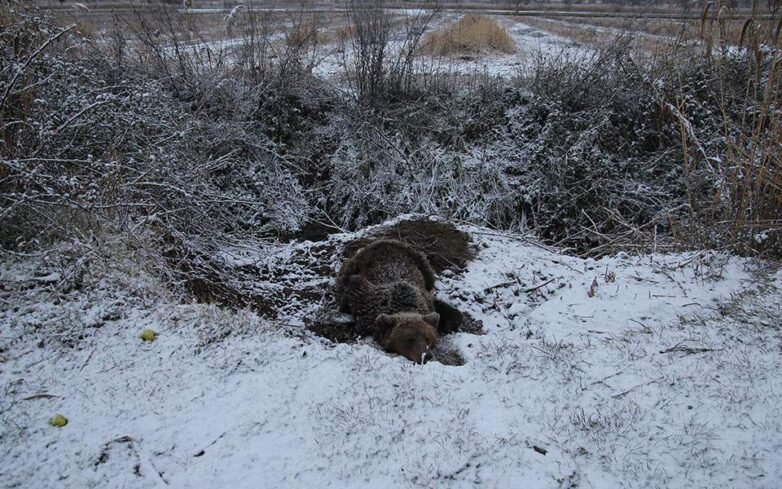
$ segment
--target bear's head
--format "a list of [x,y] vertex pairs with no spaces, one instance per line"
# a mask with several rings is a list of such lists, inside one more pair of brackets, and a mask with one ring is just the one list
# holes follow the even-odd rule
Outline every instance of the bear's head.
[[377,330],[380,343],[387,351],[399,354],[417,363],[423,363],[430,349],[434,344],[437,338],[437,325],[439,321],[439,314],[434,312],[424,315],[416,313],[403,312],[394,314],[380,314],[376,319],[375,325]]

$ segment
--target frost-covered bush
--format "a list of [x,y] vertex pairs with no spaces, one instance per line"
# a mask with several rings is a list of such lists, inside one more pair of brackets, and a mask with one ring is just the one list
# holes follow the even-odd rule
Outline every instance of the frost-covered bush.
[[656,232],[666,233],[670,218],[680,217],[685,185],[677,130],[673,118],[662,105],[651,66],[639,66],[621,44],[616,44],[587,60],[540,60],[531,73],[518,81],[523,96],[517,106],[508,112],[507,136],[518,141],[519,160],[508,168],[530,187],[529,200],[534,226],[549,239],[584,250],[614,243],[619,238],[624,243],[644,241]]
[[[631,49],[631,44],[620,40],[597,51],[591,59],[542,58],[504,89],[478,90],[466,98],[482,102],[479,111],[468,101],[456,99],[446,131],[451,139],[499,167],[518,202],[512,208],[523,210],[529,225],[550,241],[595,254],[623,248],[655,249],[676,244],[691,246],[742,246],[744,251],[759,248],[751,236],[761,231],[778,237],[782,224],[779,217],[781,171],[779,145],[781,135],[777,105],[782,88],[778,74],[780,64],[771,57],[759,66],[748,52],[727,53],[717,60],[705,58],[699,50],[675,45],[651,54]],[[778,245],[764,239],[762,249],[779,252]]]
[[324,203],[336,221],[346,227],[361,227],[379,222],[403,213],[422,213],[510,228],[515,228],[523,224],[517,196],[509,186],[507,178],[494,162],[482,161],[474,156],[454,154],[431,139],[412,149],[399,133],[370,135],[350,130],[331,160],[333,168],[325,185],[330,190],[324,196]]
[[2,53],[0,93],[4,93],[2,112],[3,131],[0,194],[3,245],[11,247],[91,234],[104,227],[129,230],[152,220],[171,232],[219,241],[238,233],[249,236],[296,228],[308,217],[305,191],[288,160],[276,152],[272,137],[274,122],[256,115],[264,87],[213,75],[211,87],[184,100],[181,93],[170,88],[164,72],[153,77],[151,66],[106,59],[101,51],[66,27],[58,27],[44,19],[28,16],[21,7],[5,5],[9,25],[0,38]]

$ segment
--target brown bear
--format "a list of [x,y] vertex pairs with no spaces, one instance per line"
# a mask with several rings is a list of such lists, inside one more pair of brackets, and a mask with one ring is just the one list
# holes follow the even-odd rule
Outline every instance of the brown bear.
[[422,363],[437,338],[437,328],[440,317],[434,310],[434,273],[426,257],[406,244],[395,240],[378,240],[361,249],[341,267],[336,284],[336,295],[342,312],[351,313],[360,329],[373,335],[377,342],[388,351],[399,354],[413,361]]

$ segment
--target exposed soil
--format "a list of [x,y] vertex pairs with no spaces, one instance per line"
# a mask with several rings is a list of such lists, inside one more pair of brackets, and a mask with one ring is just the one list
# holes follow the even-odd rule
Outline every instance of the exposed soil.
[[186,291],[200,303],[212,303],[235,309],[248,308],[267,318],[276,318],[284,310],[301,303],[317,303],[326,299],[331,290],[317,280],[332,277],[333,271],[329,261],[336,251],[334,243],[324,241],[305,248],[292,248],[290,254],[283,263],[249,264],[234,266],[195,250],[180,239],[168,235],[163,239],[167,247],[164,254],[171,268],[182,278]]
[[460,353],[458,349],[453,346],[449,341],[441,339],[435,345],[431,353],[432,355],[432,360],[449,366],[459,366],[463,365],[467,362]]
[[309,221],[302,226],[299,230],[280,236],[280,239],[284,241],[326,241],[330,235],[340,232],[338,228],[316,221]]

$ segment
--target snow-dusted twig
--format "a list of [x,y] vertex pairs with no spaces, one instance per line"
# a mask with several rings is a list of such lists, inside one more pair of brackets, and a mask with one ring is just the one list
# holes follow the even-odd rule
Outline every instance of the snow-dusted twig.
[[0,101],[0,110],[4,107],[8,96],[11,90],[15,85],[18,79],[27,69],[34,59],[38,57],[51,43],[58,39],[63,35],[76,27],[76,23],[69,26],[61,30],[56,34],[50,37],[35,51],[28,58],[21,68],[17,68],[11,80],[6,87],[6,88]]
[[70,118],[57,128],[55,129],[54,134],[56,134],[67,128],[70,124],[83,115],[97,107],[111,103],[110,101],[100,101],[93,103],[79,111],[79,112],[70,117]]

